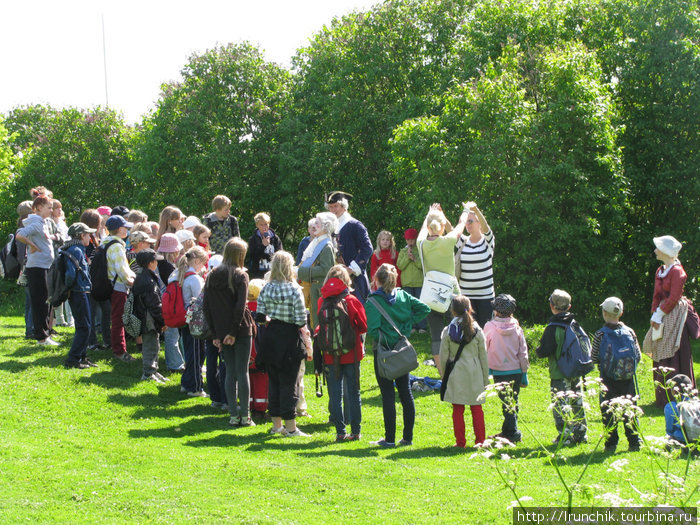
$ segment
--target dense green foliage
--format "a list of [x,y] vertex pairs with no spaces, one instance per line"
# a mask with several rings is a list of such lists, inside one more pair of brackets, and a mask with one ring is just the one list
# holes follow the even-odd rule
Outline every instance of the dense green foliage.
[[131,201],[134,191],[134,185],[129,175],[132,159],[135,130],[124,123],[123,119],[112,110],[100,108],[85,110],[71,108],[59,110],[42,106],[16,108],[8,114],[5,125],[14,136],[12,143],[14,150],[23,156],[18,175],[2,190],[0,204],[3,218],[8,217],[16,218],[15,209],[18,203],[30,198],[29,191],[33,186],[42,185],[48,187],[61,202],[68,220],[77,220],[82,210],[107,202],[113,205]]
[[277,125],[282,117],[289,97],[290,74],[278,66],[265,62],[260,51],[247,43],[213,49],[200,56],[194,55],[182,71],[182,79],[179,83],[165,85],[155,113],[146,119],[134,166],[134,176],[140,190],[132,202],[156,215],[165,205],[175,205],[190,213],[202,214],[209,211],[212,196],[223,193],[232,199],[234,213],[241,216],[253,230],[252,215],[260,210],[260,203],[274,202],[279,204],[270,210],[278,221],[285,218],[287,210],[281,201],[284,196],[290,209],[289,188],[282,181],[278,167]]
[[100,203],[137,206],[155,217],[163,206],[174,203],[190,215],[207,213],[212,196],[222,192],[233,199],[233,212],[241,218],[244,236],[252,229],[252,214],[264,210],[271,212],[274,226],[292,249],[305,232],[307,219],[320,210],[324,192],[341,189],[355,194],[351,212],[366,224],[372,238],[384,227],[399,237],[404,228],[419,225],[430,203],[440,201],[453,221],[463,200],[476,200],[497,235],[495,267],[497,290],[515,294],[528,317],[541,319],[543,302],[553,287],[570,288],[578,308],[592,313],[603,297],[617,293],[640,316],[647,309],[654,268],[652,236],[671,233],[685,244],[680,256],[690,278],[685,291],[693,299],[699,298],[697,274],[700,269],[700,175],[700,17],[697,0],[549,0],[395,0],[333,20],[296,53],[291,72],[264,60],[262,53],[248,43],[231,44],[189,57],[179,81],[164,86],[155,110],[134,130],[109,110],[54,109],[37,106],[14,109],[4,122],[13,151],[23,155],[9,162],[0,152],[0,175],[11,184],[0,184],[0,213],[3,231],[14,222],[14,208],[32,185],[45,184],[62,200],[70,220],[80,209]]

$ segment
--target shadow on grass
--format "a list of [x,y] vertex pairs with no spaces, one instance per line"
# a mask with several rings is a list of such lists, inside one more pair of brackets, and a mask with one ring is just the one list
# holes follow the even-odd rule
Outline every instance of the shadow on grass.
[[57,354],[38,358],[31,361],[19,361],[9,360],[0,362],[0,370],[7,371],[13,373],[20,373],[34,367],[63,368],[63,364],[66,356],[63,354],[59,355]]
[[[129,437],[134,439],[153,438],[160,438],[175,439],[190,438],[199,434],[217,431],[223,431],[228,429],[228,419],[218,415],[212,415],[210,414],[203,417],[193,417],[179,424],[166,427],[156,428],[133,429],[128,432]],[[229,443],[221,446],[229,446],[233,443]],[[260,440],[259,435],[255,439]]]

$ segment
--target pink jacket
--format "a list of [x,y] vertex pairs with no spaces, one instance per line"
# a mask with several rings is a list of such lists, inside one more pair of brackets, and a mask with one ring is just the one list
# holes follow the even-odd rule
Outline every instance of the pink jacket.
[[489,368],[495,371],[512,371],[520,369],[523,373],[527,371],[529,367],[528,350],[523,331],[516,319],[512,317],[506,318],[494,317],[491,321],[487,322],[484,329]]

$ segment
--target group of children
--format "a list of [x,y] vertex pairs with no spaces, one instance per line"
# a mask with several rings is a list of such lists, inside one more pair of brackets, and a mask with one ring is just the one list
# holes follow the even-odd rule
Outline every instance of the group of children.
[[[161,213],[159,223],[148,223],[145,214],[121,206],[111,209],[105,206],[82,213],[81,220],[67,228],[60,207],[45,188],[39,188],[30,207],[25,201],[17,211],[32,209],[22,217],[16,239],[28,247],[24,271],[29,280],[27,303],[33,326],[26,329],[42,344],[57,345],[50,336],[50,313],[45,312],[45,275],[58,253],[65,252],[79,264],[66,264],[65,283],[70,287],[69,308],[54,311],[57,322],[75,324],[75,335],[64,366],[83,369],[96,366],[87,356],[88,348],[97,349],[97,317],[101,317],[103,344],[111,347],[116,358],[127,362],[135,359],[127,353],[124,314],[128,296],[132,294],[129,312],[140,322],[139,334],[133,334],[142,352],[142,379],[163,383],[169,380],[158,371],[159,339],[164,338],[166,365],[171,372],[182,372],[181,391],[191,397],[207,397],[201,372],[205,359],[208,387],[214,407],[227,408],[225,381],[225,371],[218,348],[212,342],[193,337],[187,324],[176,326],[166,321],[165,303],[171,304],[169,295],[178,290],[186,309],[202,292],[207,273],[221,263],[223,248],[229,239],[239,237],[238,220],[230,214],[231,202],[226,196],[216,196],[212,202],[213,212],[200,220],[168,205]],[[518,400],[520,388],[528,386],[529,357],[523,331],[514,315],[517,306],[514,297],[501,293],[492,301],[494,316],[481,329],[471,316],[469,298],[456,295],[451,306],[452,321],[443,334],[439,370],[442,376],[444,364],[455,360],[444,400],[453,404],[453,423],[457,447],[466,447],[463,415],[465,406],[470,405],[476,445],[482,444],[486,437],[483,411],[484,391],[492,375],[494,382],[510,386],[498,390],[503,406],[503,422],[498,436],[516,444],[523,438],[518,426]],[[577,324],[571,312],[571,295],[558,289],[548,298],[552,316],[535,353],[548,360],[558,444],[571,445],[587,442],[587,428],[582,396],[582,373],[572,374],[562,369],[562,355],[573,338],[581,346],[581,337],[576,338]],[[605,325],[594,334],[590,362],[598,364],[605,391],[600,398],[603,423],[608,433],[604,449],[614,452],[618,443],[617,422],[608,404],[617,397],[635,398],[635,370],[641,355],[635,332],[620,321],[624,308],[621,300],[610,296],[601,305]],[[418,232],[412,228],[405,231],[406,246],[397,251],[392,233],[381,231],[370,264],[372,277],[383,263],[397,267],[404,290],[419,298],[424,274],[415,246]],[[283,249],[280,241],[269,228],[270,216],[263,213],[255,216],[256,228],[250,243],[255,277],[263,277],[274,253]],[[101,250],[106,260],[106,277],[113,288],[108,299],[92,297],[90,264]],[[688,432],[679,423],[679,410],[674,401],[666,407],[667,431],[677,441],[688,442]],[[638,450],[641,442],[633,416],[621,417],[630,450]],[[251,285],[246,299],[253,309],[264,280]],[[332,400],[332,414],[343,414],[339,400]],[[414,331],[426,332],[425,319],[414,326]],[[329,283],[339,285],[337,267]],[[352,402],[351,411],[359,414],[361,403]],[[679,388],[684,384],[682,376],[673,383]],[[359,440],[359,426],[350,434]],[[687,391],[681,401],[690,403]],[[335,398],[343,389],[333,388]]]

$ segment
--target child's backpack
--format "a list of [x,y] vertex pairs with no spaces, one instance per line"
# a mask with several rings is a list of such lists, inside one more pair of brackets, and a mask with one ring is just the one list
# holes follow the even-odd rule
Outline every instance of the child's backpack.
[[599,352],[599,368],[601,377],[618,381],[633,379],[638,362],[636,349],[635,338],[628,328],[623,326],[613,329],[605,326],[601,329],[602,335]]
[[108,276],[108,268],[107,251],[113,245],[120,241],[115,239],[106,244],[98,246],[96,250],[90,266],[90,277],[92,285],[91,292],[91,297],[97,301],[110,300],[113,290],[114,284],[116,282],[117,276],[111,281]]
[[203,307],[203,303],[206,286],[204,286],[201,292],[188,308],[186,314],[186,323],[189,327],[190,333],[195,339],[212,340],[214,337],[206,318]]
[[0,252],[1,269],[5,278],[16,280],[19,277],[21,266],[17,258],[17,248],[15,235],[9,234],[7,242]]
[[569,378],[583,377],[594,368],[591,356],[592,349],[590,339],[586,333],[576,321],[572,320],[570,324],[554,322],[549,324],[562,327],[566,330],[560,356],[557,361],[558,366],[564,377]]
[[700,439],[700,400],[696,399],[684,401],[678,403],[677,406],[680,418],[680,424],[682,427],[688,443],[692,443]]
[[128,296],[125,304],[122,319],[126,333],[135,339],[141,335],[142,324],[140,319],[135,315],[134,311],[135,295],[132,291]]
[[334,357],[334,362],[339,362],[340,356],[346,354],[355,348],[355,332],[351,323],[345,298],[346,293],[324,298],[318,313],[318,322],[319,328],[316,337],[316,342],[321,352],[329,354]]
[[[162,310],[164,322],[167,327],[174,328],[179,328],[186,325],[186,319],[187,309],[185,305],[181,287],[178,278],[168,284],[162,295]],[[195,274],[194,272],[186,272],[185,278]]]
[[70,292],[70,287],[66,285],[65,279],[66,265],[66,259],[69,259],[71,263],[75,266],[76,271],[80,271],[79,263],[74,256],[64,250],[59,250],[56,258],[49,270],[47,277],[48,299],[47,301],[51,307],[57,307],[63,303],[69,298]]

